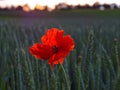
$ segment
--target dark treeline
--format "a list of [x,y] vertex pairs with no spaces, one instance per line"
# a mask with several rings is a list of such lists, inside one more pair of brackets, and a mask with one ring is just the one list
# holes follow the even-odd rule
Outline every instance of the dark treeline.
[[59,3],[57,6],[56,4],[55,10],[65,10],[78,9],[98,9],[102,10],[109,9],[119,9],[120,7],[116,4],[115,3],[111,4],[100,4],[99,2],[95,2],[91,7],[89,4],[81,5],[80,4],[78,5],[72,6],[74,5],[69,5],[65,3]]
[[[54,10],[65,10],[78,9],[97,9],[101,10],[112,9],[120,9],[120,6],[119,6],[116,4],[115,3],[111,4],[100,4],[99,2],[95,2],[91,7],[89,4],[81,5],[80,4],[76,5],[69,5],[65,3],[60,3],[57,5],[56,5]],[[0,8],[0,11],[5,11],[12,10],[16,11],[15,10],[19,11],[17,10],[22,11],[23,11],[23,7],[25,7],[29,8],[29,7],[27,4],[23,6],[19,6],[17,7],[11,6],[10,8],[6,7],[4,8]],[[41,11],[49,11],[49,7],[48,6],[44,6],[46,7]],[[34,11],[39,11],[39,10],[35,8]]]

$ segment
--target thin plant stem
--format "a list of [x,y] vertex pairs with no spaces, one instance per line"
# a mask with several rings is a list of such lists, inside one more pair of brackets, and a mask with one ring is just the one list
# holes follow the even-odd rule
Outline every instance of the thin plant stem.
[[64,68],[62,64],[60,62],[60,65],[63,71],[65,78],[65,79],[67,86],[68,90],[70,90],[69,84],[67,80],[67,76]]
[[118,41],[115,37],[114,42],[115,54],[116,61],[117,67],[117,71],[118,75],[120,75],[120,71],[119,58],[118,45]]

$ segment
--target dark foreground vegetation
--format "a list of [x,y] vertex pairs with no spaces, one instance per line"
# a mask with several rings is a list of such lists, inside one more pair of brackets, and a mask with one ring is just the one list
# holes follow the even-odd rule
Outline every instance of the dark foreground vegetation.
[[[68,86],[72,89],[70,90],[120,90],[120,46],[120,15],[119,11],[115,10],[111,11],[94,11],[90,12],[89,10],[79,10],[74,11],[68,11],[58,12],[58,11],[50,13],[44,14],[41,16],[37,16],[27,17],[28,13],[24,14],[27,16],[19,16],[18,12],[14,13],[14,17],[11,12],[3,12],[8,15],[1,15],[4,13],[0,13],[0,70],[0,90],[68,90]],[[65,34],[70,34],[74,38],[75,42],[75,47],[74,51],[70,53],[68,57],[66,57],[63,65],[65,70],[67,79],[68,85],[67,85],[64,73],[60,65],[56,65],[53,72],[50,67],[47,63],[47,61],[43,61],[35,59],[29,52],[28,48],[36,42],[40,42],[40,37],[44,34],[47,29],[53,27],[57,27],[57,28],[65,30]]]

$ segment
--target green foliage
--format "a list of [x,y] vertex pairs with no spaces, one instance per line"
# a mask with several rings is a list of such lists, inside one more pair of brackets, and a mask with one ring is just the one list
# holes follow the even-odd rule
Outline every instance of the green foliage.
[[[86,26],[80,27],[75,25],[71,26],[67,25],[68,26],[62,25],[57,25],[57,27],[61,27],[60,28],[65,30],[65,33],[68,33],[74,38],[75,42],[75,48],[65,59],[65,61],[62,67],[64,67],[64,72],[60,65],[56,65],[54,71],[50,69],[52,68],[47,64],[47,61],[38,60],[33,57],[29,52],[29,48],[32,44],[36,42],[40,42],[40,37],[44,34],[45,30],[51,27],[55,27],[54,25],[39,27],[35,26],[29,27],[25,26],[21,26],[14,23],[8,23],[8,21],[6,25],[5,23],[0,24],[0,61],[1,59],[0,68],[0,90],[68,90],[69,88],[72,90],[120,90],[120,76],[119,49],[119,42],[120,38],[119,23],[111,27],[108,26],[111,24],[97,24],[90,26]],[[114,38],[117,38],[117,42],[115,41],[113,42]],[[64,73],[65,71],[66,75]]]

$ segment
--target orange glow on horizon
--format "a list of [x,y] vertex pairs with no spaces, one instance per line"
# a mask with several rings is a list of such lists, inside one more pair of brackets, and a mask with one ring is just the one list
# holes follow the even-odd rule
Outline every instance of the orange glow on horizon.
[[41,6],[37,4],[36,5],[35,7],[31,9],[29,5],[25,4],[27,5],[22,6],[23,10],[27,12],[31,11],[32,10],[43,10],[47,7],[45,6]]
[[120,0],[113,0],[115,1],[111,0],[1,0],[0,3],[0,7],[4,7],[3,8],[7,6],[8,7],[14,6],[17,7],[18,5],[23,6],[27,4],[28,6],[29,4],[29,9],[28,7],[24,7],[24,10],[28,11],[30,8],[30,10],[34,10],[34,8],[37,8],[41,10],[45,8],[42,6],[47,6],[52,9],[54,9],[55,5],[59,4],[60,3],[64,3],[62,2],[72,5],[78,5],[78,4],[82,5],[87,4],[92,5],[96,2],[99,2],[101,4],[105,3],[112,4],[110,3],[115,3],[119,5],[120,5]]
[[39,10],[43,10],[47,7],[44,6],[40,6],[39,4],[36,4],[35,9]]
[[29,6],[27,4],[23,6],[23,10],[27,12],[29,12],[31,10]]

